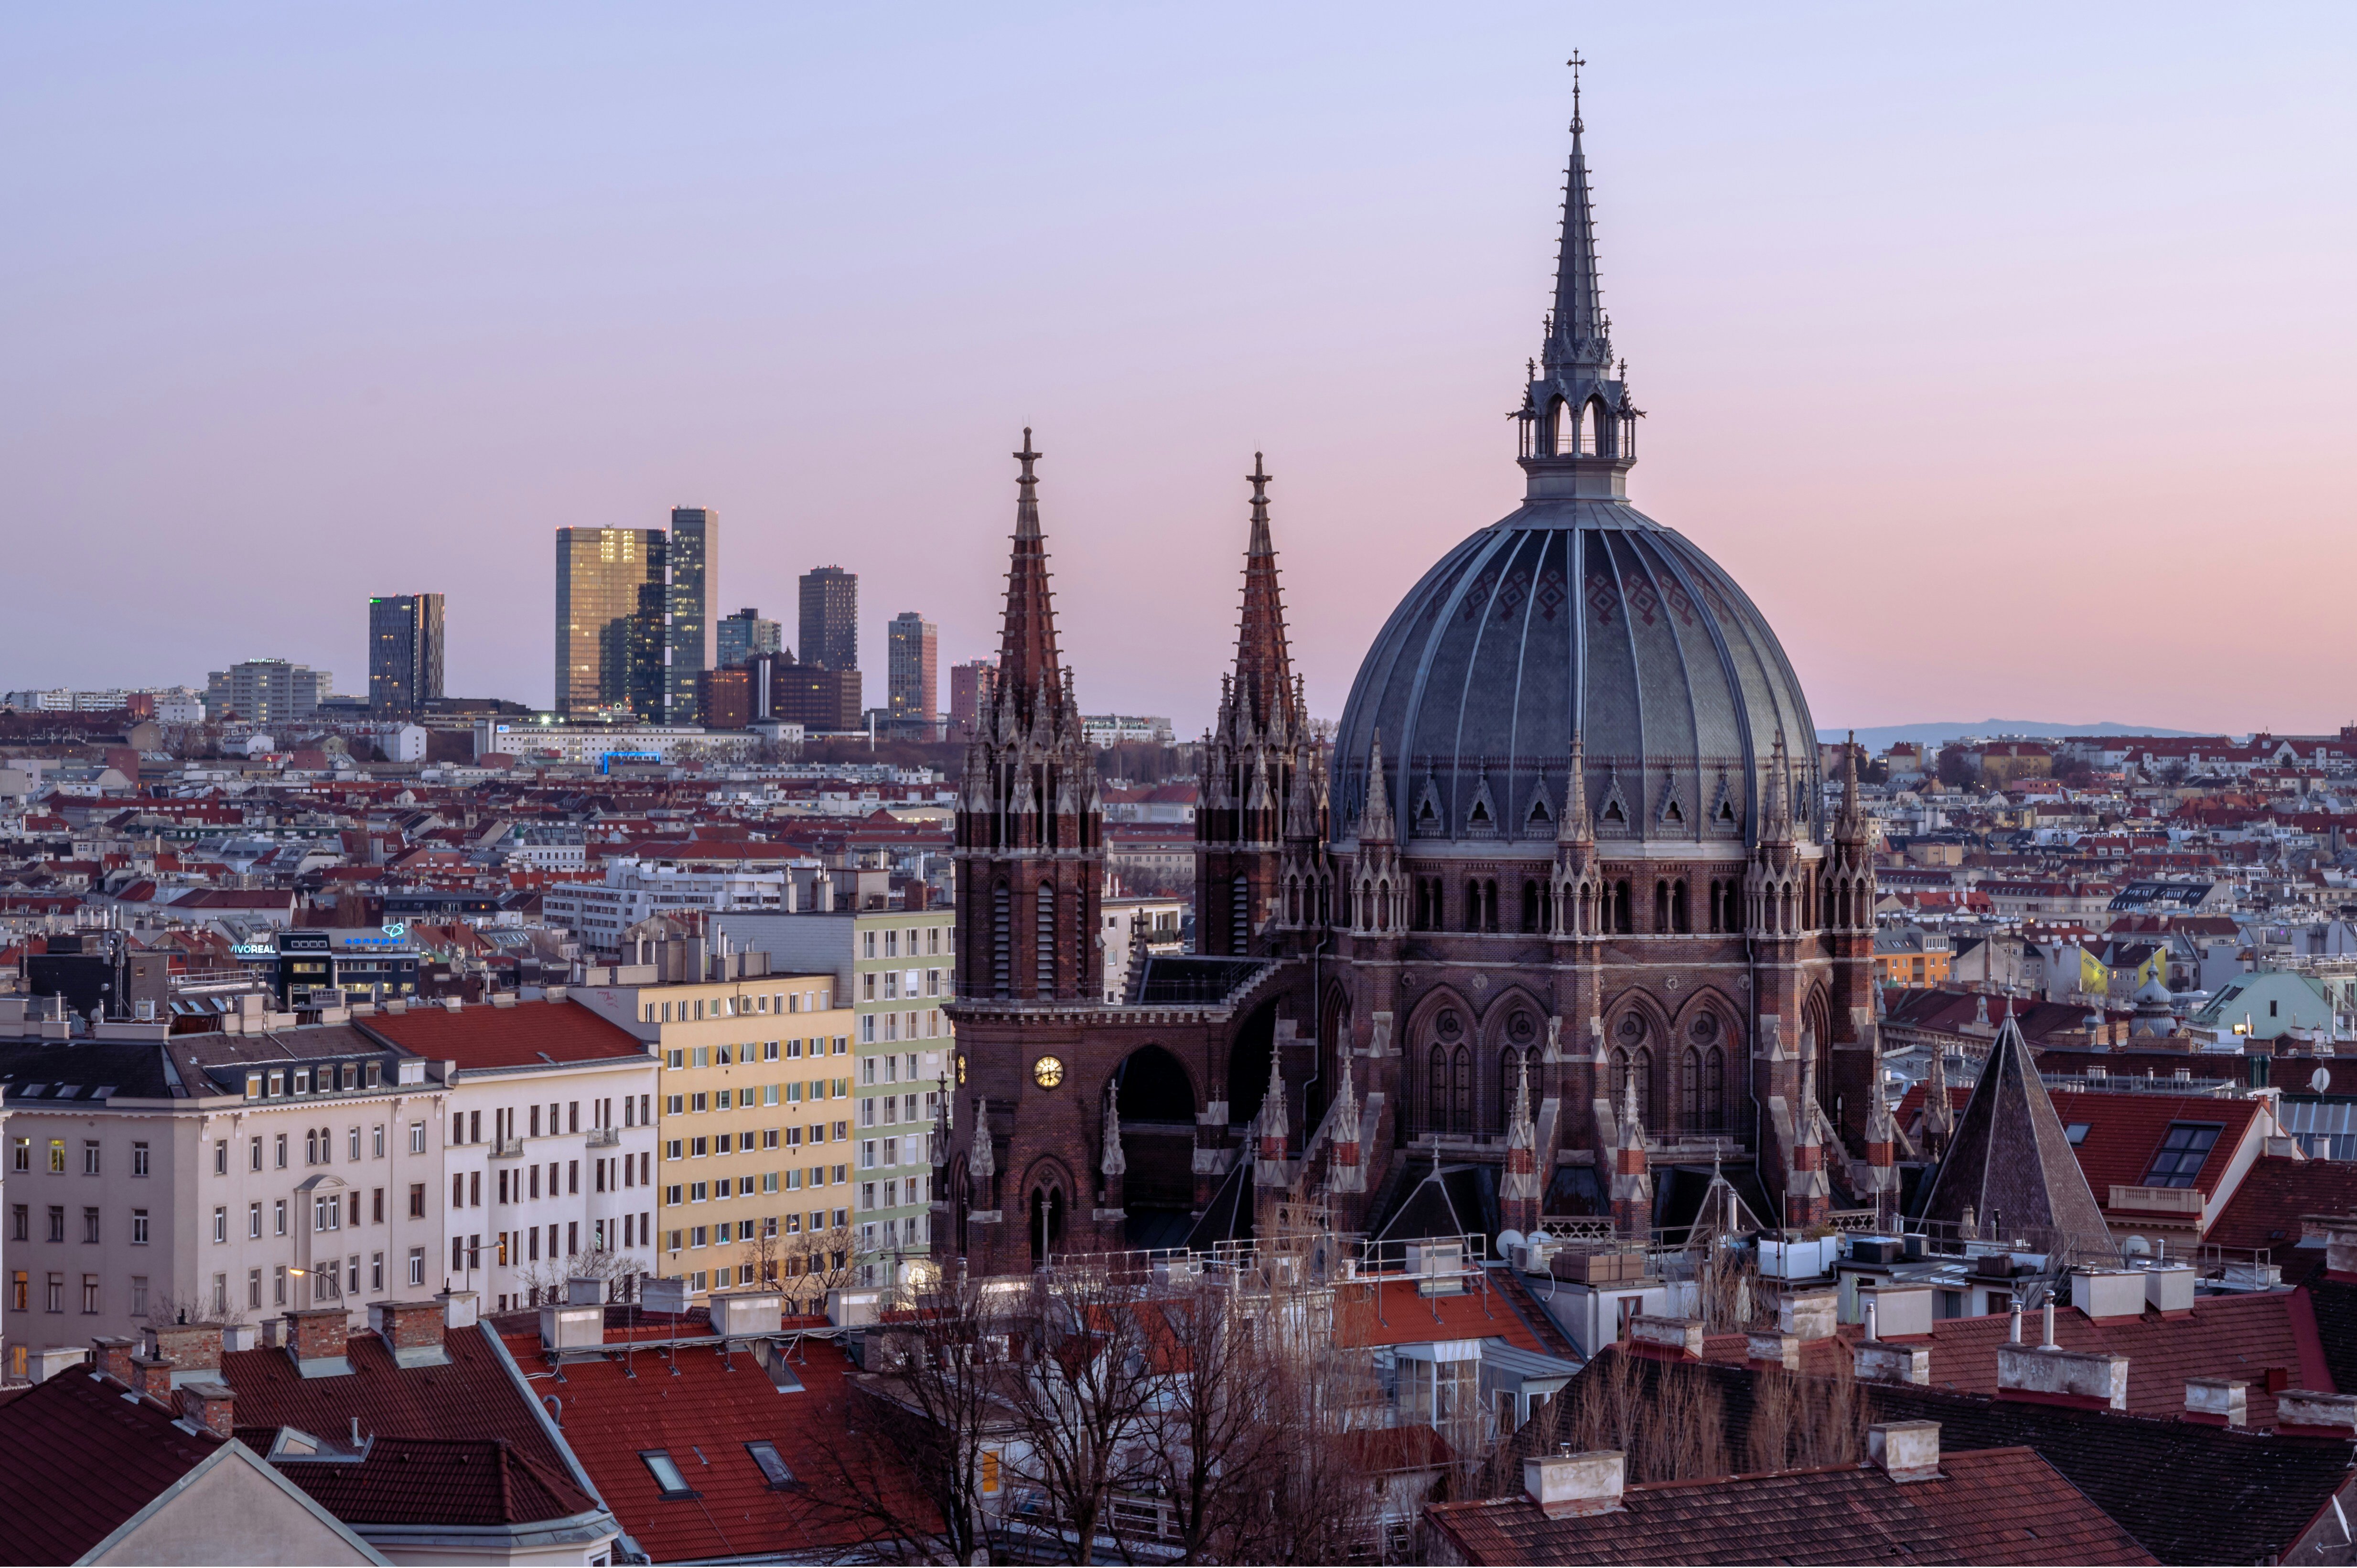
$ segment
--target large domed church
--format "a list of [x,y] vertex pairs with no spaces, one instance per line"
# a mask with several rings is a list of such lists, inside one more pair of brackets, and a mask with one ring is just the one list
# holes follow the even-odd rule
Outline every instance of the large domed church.
[[1807,700],[1767,619],[1701,548],[1630,502],[1640,419],[1604,309],[1577,88],[1554,304],[1516,419],[1523,503],[1449,549],[1405,596],[1363,658],[1329,751],[1312,733],[1288,650],[1265,469],[1253,471],[1239,642],[1203,751],[1196,870],[1196,953],[1138,961],[1121,1004],[1102,1002],[1105,959],[1104,846],[1095,766],[1056,640],[1030,432],[1026,431],[996,693],[970,741],[956,824],[959,1079],[937,1155],[934,1246],[987,1273],[1025,1269],[1049,1253],[1176,1244],[1248,1231],[1258,1195],[1320,1198],[1343,1230],[1373,1231],[1431,1168],[1475,1172],[1493,1230],[1583,1216],[1638,1236],[1672,1222],[1666,1172],[1732,1172],[1787,1225],[1822,1221],[1835,1195],[1887,1209],[1895,1200],[1870,984],[1874,868],[1853,778],[1828,820]]

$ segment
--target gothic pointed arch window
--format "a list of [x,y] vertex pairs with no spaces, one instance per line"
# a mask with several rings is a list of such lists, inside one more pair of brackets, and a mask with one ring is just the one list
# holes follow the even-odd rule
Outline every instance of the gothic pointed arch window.
[[1706,1053],[1703,1062],[1702,1099],[1703,1113],[1702,1130],[1713,1133],[1723,1132],[1727,1122],[1725,1090],[1725,1058],[1722,1050],[1715,1046]]
[[1612,456],[1614,449],[1614,420],[1602,397],[1593,397],[1587,403],[1582,422],[1581,439],[1588,453],[1597,456]]
[[1558,456],[1576,456],[1578,449],[1578,417],[1564,398],[1557,396],[1547,404],[1545,439],[1549,454]]
[[1446,1047],[1436,1044],[1430,1049],[1428,1064],[1426,1120],[1428,1132],[1436,1134],[1447,1133],[1449,1099],[1449,1071],[1448,1052]]
[[1454,1051],[1452,1058],[1452,1085],[1450,1131],[1459,1136],[1469,1135],[1473,1130],[1473,1094],[1472,1057],[1469,1046],[1460,1044]]
[[1391,929],[1391,883],[1386,879],[1379,883],[1376,896],[1373,929],[1379,931]]
[[1678,1068],[1678,1130],[1683,1131],[1699,1130],[1703,1124],[1702,1085],[1703,1064],[1700,1051],[1689,1045],[1680,1054]]
[[1042,997],[1053,996],[1056,986],[1057,897],[1053,885],[1042,884],[1037,891],[1035,974],[1038,994]]
[[1542,918],[1543,911],[1541,884],[1534,879],[1527,879],[1523,883],[1521,899],[1521,929],[1526,933],[1536,933],[1543,929]]
[[1682,878],[1672,881],[1670,886],[1669,899],[1670,930],[1680,934],[1689,933],[1691,928],[1686,881]]
[[1653,1095],[1653,1058],[1649,1047],[1640,1046],[1630,1053],[1629,1073],[1635,1085],[1639,1120],[1650,1129],[1655,1126],[1656,1121]]

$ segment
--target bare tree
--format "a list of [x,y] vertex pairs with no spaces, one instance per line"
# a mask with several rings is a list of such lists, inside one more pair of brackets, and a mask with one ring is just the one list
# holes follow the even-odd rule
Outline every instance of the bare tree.
[[537,1305],[544,1298],[552,1303],[566,1299],[570,1281],[577,1278],[601,1281],[605,1300],[628,1300],[638,1279],[650,1270],[645,1260],[610,1249],[598,1248],[563,1258],[533,1262],[517,1275],[530,1303]]
[[1866,1407],[1847,1356],[1835,1358],[1830,1375],[1805,1377],[1770,1367],[1757,1374],[1746,1452],[1746,1469],[1752,1472],[1819,1467],[1856,1463],[1863,1455]]
[[823,1489],[827,1508],[866,1532],[872,1551],[904,1561],[968,1564],[987,1562],[998,1536],[996,1505],[1007,1492],[1006,1453],[1017,1435],[1005,1391],[1018,1371],[1010,1362],[1016,1337],[1001,1293],[987,1291],[960,1276],[941,1281],[865,1335],[864,1372],[853,1378],[854,1405],[845,1441],[828,1451],[832,1485]]
[[1024,1375],[1007,1380],[1005,1392],[1020,1440],[1009,1454],[1014,1478],[1039,1494],[1056,1525],[1034,1548],[1052,1554],[1060,1543],[1074,1563],[1093,1562],[1100,1532],[1113,1529],[1117,1494],[1142,1492],[1154,1481],[1149,1454],[1142,1440],[1159,1380],[1145,1324],[1155,1312],[1132,1274],[1102,1262],[1078,1258],[1035,1274],[1028,1307],[1022,1319]]

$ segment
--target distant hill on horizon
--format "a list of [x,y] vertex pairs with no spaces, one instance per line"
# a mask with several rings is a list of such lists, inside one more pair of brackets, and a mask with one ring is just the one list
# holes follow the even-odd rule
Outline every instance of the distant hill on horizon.
[[[2043,739],[2074,736],[2146,736],[2168,737],[2215,733],[2126,725],[2108,721],[2091,724],[2071,724],[1993,718],[1974,723],[1936,722],[1858,728],[1856,738],[1870,749],[1878,752],[1900,740],[1939,746],[1959,737],[2007,736]],[[1821,743],[1839,743],[1846,737],[1844,729],[1821,729],[1816,733]]]

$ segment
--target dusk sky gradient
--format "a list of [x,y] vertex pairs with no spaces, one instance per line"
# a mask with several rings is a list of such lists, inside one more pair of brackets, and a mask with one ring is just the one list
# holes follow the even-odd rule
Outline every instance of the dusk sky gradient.
[[1510,422],[1551,292],[1574,46],[1587,59],[1586,113],[1607,301],[1644,421],[1631,499],[1725,564],[1777,628],[1821,725],[2003,716],[2217,729],[2327,730],[2357,718],[2357,504],[2346,473],[2357,416],[2357,6],[1191,5],[1179,7],[17,6],[0,28],[0,513],[7,522],[0,687],[190,683],[239,657],[287,656],[362,693],[366,596],[444,591],[450,692],[550,701],[554,529],[661,525],[673,504],[718,510],[724,601],[792,621],[796,575],[823,563],[859,573],[867,701],[882,703],[886,622],[909,608],[937,621],[946,666],[994,649],[1021,429],[1035,427],[1061,638],[1083,707],[1208,720],[1232,646],[1253,452],[1265,451],[1296,654],[1316,714],[1337,717],[1365,646],[1426,567],[1520,497]]

